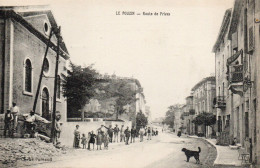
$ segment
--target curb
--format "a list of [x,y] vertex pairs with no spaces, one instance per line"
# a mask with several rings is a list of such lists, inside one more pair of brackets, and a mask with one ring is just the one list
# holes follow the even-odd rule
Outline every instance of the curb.
[[220,164],[215,162],[218,160],[219,156],[219,154],[216,144],[215,144],[207,139],[203,137],[188,136],[188,137],[193,138],[200,139],[205,141],[210,144],[215,148],[217,152],[217,156],[213,164],[213,166],[230,166],[237,167],[241,167],[241,165],[231,164]]

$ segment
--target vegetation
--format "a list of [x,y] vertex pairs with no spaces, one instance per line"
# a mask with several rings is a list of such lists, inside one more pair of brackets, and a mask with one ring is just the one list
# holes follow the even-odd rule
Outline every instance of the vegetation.
[[[198,114],[192,122],[197,125],[204,125],[206,130],[206,126],[210,126],[212,128],[213,132],[214,135],[214,131],[213,126],[215,125],[216,121],[216,116],[211,113],[204,112],[199,114]],[[204,133],[206,132],[204,129]]]
[[175,105],[169,106],[167,111],[166,114],[165,118],[163,122],[163,124],[165,124],[169,125],[170,128],[174,128],[175,111],[178,109],[179,109],[179,105],[177,104]]
[[122,79],[118,79],[110,78],[112,79],[107,79],[107,81],[101,84],[99,84],[98,91],[99,89],[99,93],[96,97],[98,100],[114,98],[115,103],[116,119],[118,119],[118,116],[126,112],[126,108],[125,107],[126,105],[130,105],[138,100],[136,97],[137,92],[142,94],[142,89],[137,89],[135,86],[136,80]]
[[140,128],[141,126],[145,127],[146,126],[148,122],[147,117],[141,112],[143,111],[141,111],[137,113],[136,120],[136,126]]
[[100,74],[94,69],[93,69],[92,65],[85,67],[84,67],[71,63],[70,65],[71,69],[67,76],[62,76],[63,80],[62,81],[62,86],[63,94],[67,99],[67,105],[68,117],[80,117],[81,115],[80,111],[84,108],[85,104],[88,103],[91,98],[95,96],[96,93],[95,90],[97,83],[104,82],[103,80],[99,79]]

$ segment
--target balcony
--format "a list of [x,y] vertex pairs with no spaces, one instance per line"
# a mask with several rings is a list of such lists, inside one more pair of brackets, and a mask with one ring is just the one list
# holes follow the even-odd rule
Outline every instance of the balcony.
[[195,110],[194,109],[190,109],[189,111],[189,115],[195,115]]
[[232,65],[231,67],[230,65],[230,69],[229,80],[230,84],[236,83],[243,82],[243,65]]
[[215,104],[216,108],[222,108],[220,109],[226,108],[226,101],[224,96],[217,96],[216,101],[216,106]]

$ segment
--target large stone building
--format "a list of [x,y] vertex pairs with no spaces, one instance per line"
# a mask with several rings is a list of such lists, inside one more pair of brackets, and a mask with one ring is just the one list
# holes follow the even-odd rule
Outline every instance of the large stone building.
[[[228,89],[225,93],[226,97],[226,105],[225,114],[221,117],[223,122],[222,127],[228,124],[230,117],[229,139],[230,143],[234,137],[240,144],[250,153],[250,161],[254,164],[260,166],[260,121],[258,97],[260,96],[260,76],[260,46],[260,26],[259,28],[260,20],[260,1],[256,0],[235,0],[232,12],[231,13],[231,18],[227,12],[226,13],[222,22],[226,24],[227,28],[221,27],[220,32],[226,32],[225,36],[221,37],[219,35],[216,44],[217,44],[219,39],[225,40],[225,44],[221,45],[214,45],[214,52],[216,53],[216,57],[221,54],[223,49],[228,50],[228,45],[230,50],[226,52],[224,63],[225,63],[224,69],[219,70],[227,74],[228,84],[227,82]],[[229,18],[230,17],[230,24],[228,22]],[[226,114],[226,118],[222,117]],[[216,61],[216,66],[219,64]]]
[[[56,35],[53,36],[50,43],[50,47],[47,54],[47,58],[43,60],[50,32],[53,27],[57,27],[57,24],[51,11],[44,6],[36,7],[38,6],[30,7],[1,7],[0,10],[0,79],[1,83],[0,90],[0,112],[3,114],[12,104],[12,102],[16,102],[20,109],[20,113],[27,113],[32,110],[42,65],[45,61],[44,72],[40,89],[40,93],[37,102],[36,113],[49,120],[52,112],[54,85],[54,76],[57,51],[57,40]],[[61,93],[60,82],[61,76],[67,74],[67,69],[66,67],[69,56],[68,52],[63,40],[61,40],[60,49],[60,56],[58,74],[59,74],[56,109],[61,112],[62,117],[62,121],[65,121],[67,108],[66,101]]]
[[193,105],[193,96],[191,95],[187,97],[186,98],[186,109],[189,114],[189,116],[187,118],[187,133],[190,135],[194,135],[195,133],[195,126],[193,122],[192,124],[192,122],[195,117],[195,111]]
[[[212,113],[215,115],[214,113],[215,111],[213,105],[213,101],[215,97],[216,93],[215,88],[215,78],[214,76],[210,76],[203,79],[192,88],[193,98],[193,105],[195,112],[195,116],[203,112]],[[203,133],[207,136],[210,136],[212,132],[212,131],[211,127],[207,126],[205,129],[203,125],[199,126],[195,125],[195,134],[202,133]]]
[[231,13],[232,9],[228,9],[225,13],[219,33],[217,39],[213,48],[213,52],[215,53],[215,60],[216,64],[215,68],[216,80],[216,96],[215,105],[217,112],[217,130],[215,130],[219,133],[226,132],[222,134],[223,135],[221,144],[225,144],[228,138],[224,137],[226,136],[223,134],[229,134],[230,118],[231,114],[229,109],[230,104],[225,102],[227,101],[225,100],[230,99],[228,92],[227,66],[226,67],[227,58],[229,58],[231,54],[231,43],[229,39],[228,38],[228,32],[230,27]]

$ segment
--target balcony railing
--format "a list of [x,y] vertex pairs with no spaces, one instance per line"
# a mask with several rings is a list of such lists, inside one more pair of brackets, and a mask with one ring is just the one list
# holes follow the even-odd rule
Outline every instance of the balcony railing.
[[189,115],[195,115],[195,110],[194,109],[190,109],[189,111]]
[[243,81],[243,65],[233,65],[231,66],[230,67],[230,77],[229,79],[231,84],[234,83],[244,82]]
[[216,107],[219,108],[225,108],[226,106],[226,101],[224,96],[217,96],[216,103]]

